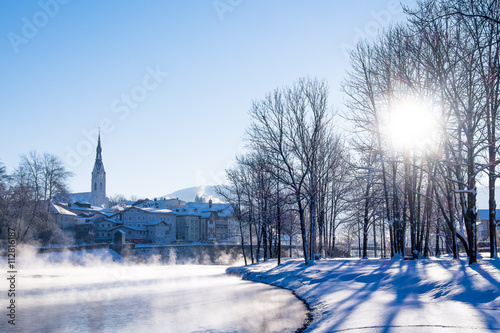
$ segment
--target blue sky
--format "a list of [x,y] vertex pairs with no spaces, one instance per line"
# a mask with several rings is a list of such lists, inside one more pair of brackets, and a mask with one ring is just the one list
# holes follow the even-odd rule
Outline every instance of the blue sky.
[[224,181],[224,171],[243,150],[242,138],[249,121],[248,110],[253,99],[259,99],[275,88],[290,84],[300,77],[309,76],[328,80],[331,92],[330,107],[343,108],[339,85],[349,65],[344,52],[361,37],[372,38],[377,30],[405,18],[397,0],[313,1],[279,0],[120,1],[43,0],[39,1],[0,1],[0,119],[0,159],[11,173],[19,163],[19,155],[32,151],[55,153],[74,174],[70,181],[71,191],[79,192],[90,191],[90,176],[94,161],[97,129],[100,125],[108,195],[120,194],[147,197],[160,196],[185,187],[216,184]]

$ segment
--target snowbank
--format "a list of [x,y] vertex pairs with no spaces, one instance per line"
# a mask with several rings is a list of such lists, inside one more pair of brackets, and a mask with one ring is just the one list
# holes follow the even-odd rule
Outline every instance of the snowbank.
[[302,260],[289,260],[277,268],[274,260],[245,267],[232,267],[227,269],[227,273],[240,275],[245,279],[266,283],[293,290],[298,296],[306,301],[312,310],[313,320],[305,332],[347,332],[351,331],[376,332],[469,332],[473,330],[477,332],[500,331],[500,261],[490,260],[483,260],[478,264],[468,266],[466,260],[428,259],[414,261],[392,260],[339,260],[335,259],[318,261],[306,267]]

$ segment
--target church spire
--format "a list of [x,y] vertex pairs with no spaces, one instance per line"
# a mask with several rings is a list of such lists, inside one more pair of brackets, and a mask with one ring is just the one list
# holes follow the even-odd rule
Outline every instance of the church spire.
[[102,150],[100,136],[100,130],[99,130],[97,146],[96,151],[96,158],[93,171],[92,170],[91,191],[91,204],[95,206],[104,207],[108,207],[108,200],[106,196],[106,173],[104,169],[102,158]]
[[94,171],[101,172],[101,171],[104,172],[104,169],[102,161],[102,152],[100,136],[100,130],[99,130],[97,147],[96,150],[96,158],[94,166]]
[[98,143],[96,151],[96,160],[102,160],[102,156],[101,152],[102,152],[100,136],[100,131],[99,129],[98,139]]

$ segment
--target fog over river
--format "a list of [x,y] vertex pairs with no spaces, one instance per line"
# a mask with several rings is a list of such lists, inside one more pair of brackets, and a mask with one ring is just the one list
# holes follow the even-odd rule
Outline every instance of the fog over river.
[[103,266],[60,266],[54,265],[19,269],[17,284],[16,305],[16,324],[14,329],[4,318],[0,324],[0,332],[26,332],[292,332],[303,325],[306,318],[306,308],[290,291],[246,281],[224,274],[227,266],[207,265],[132,265],[110,264]]

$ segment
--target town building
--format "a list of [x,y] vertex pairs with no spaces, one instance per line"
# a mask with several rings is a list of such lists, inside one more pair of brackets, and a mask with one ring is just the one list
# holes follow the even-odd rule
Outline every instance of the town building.
[[95,242],[100,243],[107,243],[111,242],[113,238],[113,234],[112,230],[118,227],[123,225],[123,221],[112,218],[102,217],[98,217],[93,222],[93,233]]
[[102,208],[92,206],[87,202],[78,202],[71,203],[52,203],[51,205],[50,212],[68,240],[72,240],[76,243],[90,243],[101,240],[101,233],[97,233],[94,222],[97,220],[111,218],[115,215],[115,213]]
[[[489,220],[489,209],[478,209],[477,233],[478,249],[481,252],[488,252],[490,244],[489,241],[490,236],[489,231],[490,233]],[[496,209],[496,215],[495,219],[497,227],[497,246],[500,247],[500,209]]]
[[177,241],[184,242],[220,242],[237,243],[237,221],[233,218],[232,213],[233,209],[231,204],[213,204],[211,199],[208,203],[202,203],[188,202],[185,206],[172,210],[176,215],[177,232],[176,235]]

